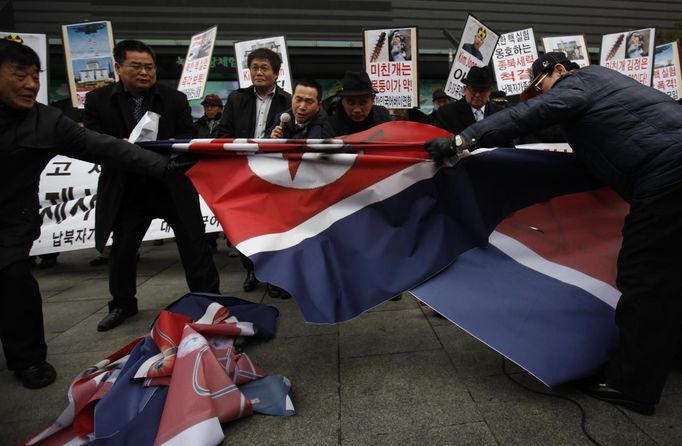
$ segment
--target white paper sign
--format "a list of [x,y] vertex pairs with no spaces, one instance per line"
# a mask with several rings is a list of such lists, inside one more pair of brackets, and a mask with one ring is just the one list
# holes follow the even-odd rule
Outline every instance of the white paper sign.
[[258,48],[267,48],[279,54],[282,60],[282,64],[277,79],[277,85],[289,93],[293,93],[293,88],[290,68],[285,40],[283,36],[278,36],[247,41],[237,42],[234,44],[235,50],[235,57],[237,64],[238,79],[240,88],[245,88],[252,85],[247,59],[250,52]]
[[575,35],[571,36],[547,37],[543,38],[544,52],[561,52],[565,53],[568,59],[582,67],[590,65],[589,56],[584,36],[582,35]]
[[216,26],[206,31],[192,36],[179,82],[178,90],[186,94],[188,100],[194,100],[203,98],[205,87],[207,80],[218,28]]
[[68,79],[73,108],[84,108],[85,96],[90,91],[117,82],[118,78],[114,68],[113,49],[114,45],[112,28],[110,21],[100,21],[66,25],[62,25],[62,38],[65,50]]
[[655,52],[652,87],[653,87],[669,95],[674,99],[678,100],[682,97],[681,92],[682,81],[681,72],[679,45],[677,41],[673,42],[657,46],[656,45]]
[[529,28],[512,32],[501,35],[498,41],[493,57],[493,61],[498,90],[503,91],[508,95],[517,95],[521,93],[532,80],[530,72],[531,66],[538,56],[533,29]]
[[384,106],[390,109],[407,109],[419,107],[417,60],[417,27],[410,28],[367,30],[363,31],[364,55],[364,65],[372,83],[372,87],[378,92],[375,98],[375,104]]
[[472,66],[476,66],[483,67],[488,65],[499,37],[500,36],[476,19],[471,15],[469,15],[466,22],[458,50],[457,51],[450,71],[445,89],[445,93],[453,98],[458,99],[463,96],[463,85],[461,81],[466,75]]
[[646,86],[651,86],[653,65],[653,58],[655,31],[655,28],[648,28],[639,30],[603,35],[602,40],[600,58],[600,65],[612,69],[636,80]]

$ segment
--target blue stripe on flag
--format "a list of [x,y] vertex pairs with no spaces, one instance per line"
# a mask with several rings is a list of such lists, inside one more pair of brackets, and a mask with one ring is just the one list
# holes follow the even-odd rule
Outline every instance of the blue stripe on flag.
[[521,265],[495,247],[490,245],[483,248],[475,248],[459,256],[451,266],[427,282],[411,290],[414,295],[464,330],[522,367],[550,387],[593,374],[610,358],[617,343],[618,334],[614,321],[614,308],[586,291]]

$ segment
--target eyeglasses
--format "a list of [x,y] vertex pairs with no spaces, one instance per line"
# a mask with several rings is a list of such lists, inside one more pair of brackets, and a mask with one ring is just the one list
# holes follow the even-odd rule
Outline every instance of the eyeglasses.
[[270,66],[266,65],[253,65],[249,68],[251,72],[256,73],[259,71],[263,73],[267,73],[273,71],[273,70]]
[[541,85],[544,80],[549,74],[550,73],[542,73],[537,79],[534,83],[533,86],[534,90],[542,95],[543,91]]
[[156,65],[152,64],[131,63],[125,66],[137,72],[141,72],[144,70],[148,72],[151,72],[155,70],[155,66]]

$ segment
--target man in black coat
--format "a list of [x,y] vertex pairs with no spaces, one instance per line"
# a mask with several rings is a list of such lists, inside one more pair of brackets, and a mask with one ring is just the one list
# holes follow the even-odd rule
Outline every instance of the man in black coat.
[[330,119],[330,123],[334,130],[334,136],[348,135],[366,130],[375,126],[391,120],[388,109],[374,104],[376,92],[372,87],[369,76],[364,72],[356,72],[346,71],[342,83],[342,89],[337,95],[342,99]]
[[510,139],[557,123],[575,153],[597,178],[609,185],[631,204],[622,229],[623,240],[617,263],[617,286],[622,294],[617,304],[615,322],[619,330],[619,345],[603,374],[585,382],[582,389],[594,397],[624,406],[639,413],[650,415],[658,402],[682,335],[682,283],[680,279],[682,243],[682,108],[667,95],[610,69],[594,65],[581,68],[560,52],[549,52],[537,59],[532,66],[535,79],[522,95],[530,99],[469,127],[454,137],[437,139],[427,142],[426,148],[437,163],[470,147],[475,149],[484,137]]
[[[470,125],[501,110],[490,101],[491,91],[493,83],[492,74],[488,68],[473,66],[462,81],[464,85],[464,96],[456,101],[439,107],[433,114],[428,123],[446,130],[454,134],[458,134]],[[480,147],[491,147],[505,145],[502,141],[482,141]]]
[[[99,179],[96,212],[96,246],[101,252],[113,231],[113,242],[109,259],[109,287],[113,298],[109,303],[109,313],[98,325],[98,331],[107,331],[119,325],[127,318],[137,313],[136,286],[136,253],[153,218],[164,218],[173,229],[190,291],[219,293],[219,278],[210,249],[204,238],[204,225],[197,192],[186,175],[174,175],[162,181],[153,180],[104,165]],[[192,138],[195,132],[188,102],[184,94],[156,82],[155,57],[151,48],[139,41],[125,39],[114,47],[115,68],[120,78],[119,83],[97,89],[85,95],[84,125],[88,128],[120,138],[126,138],[146,111],[159,114],[158,140]]]
[[[291,95],[276,84],[282,62],[281,57],[273,51],[265,48],[258,48],[247,55],[247,61],[253,86],[237,89],[229,94],[220,123],[214,136],[218,138],[263,138],[269,136],[266,131],[279,123],[276,118],[291,106]],[[241,259],[247,273],[243,285],[244,291],[251,291],[255,289],[259,282],[255,276],[253,263],[249,258],[242,254]]]
[[28,388],[40,388],[51,384],[56,378],[56,371],[46,360],[47,347],[45,343],[41,297],[38,285],[30,270],[29,253],[33,242],[40,234],[41,219],[38,212],[39,208],[38,188],[41,173],[51,158],[58,154],[153,175],[159,178],[165,176],[169,163],[167,158],[110,136],[98,134],[82,127],[55,108],[36,103],[36,97],[39,90],[40,59],[32,49],[20,43],[2,40],[0,44],[0,163],[5,170],[0,179],[0,335],[7,365]]

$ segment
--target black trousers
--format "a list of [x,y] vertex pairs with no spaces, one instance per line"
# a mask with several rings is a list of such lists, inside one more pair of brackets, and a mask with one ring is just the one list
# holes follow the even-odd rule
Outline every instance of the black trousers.
[[137,310],[136,289],[136,253],[153,218],[163,218],[173,228],[178,249],[185,272],[186,280],[190,291],[199,292],[219,293],[219,278],[208,243],[205,238],[204,227],[197,196],[191,198],[197,202],[183,203],[183,212],[190,212],[191,225],[185,224],[188,218],[181,219],[179,213],[169,193],[164,189],[151,186],[151,190],[134,194],[126,193],[124,203],[119,210],[113,228],[113,242],[108,264],[109,268],[109,288],[113,299],[109,303],[109,309],[118,308]]
[[681,335],[682,319],[682,184],[656,196],[633,200],[623,228],[623,243],[618,260],[617,285],[622,294],[616,309],[616,321],[620,334],[619,346],[606,371],[606,375],[616,387],[638,400],[649,403],[658,402],[677,350]]
[[46,360],[47,348],[44,335],[42,305],[41,296],[37,282],[31,272],[29,262],[26,258],[9,264],[0,270],[0,335],[8,369],[13,370],[22,369]]

